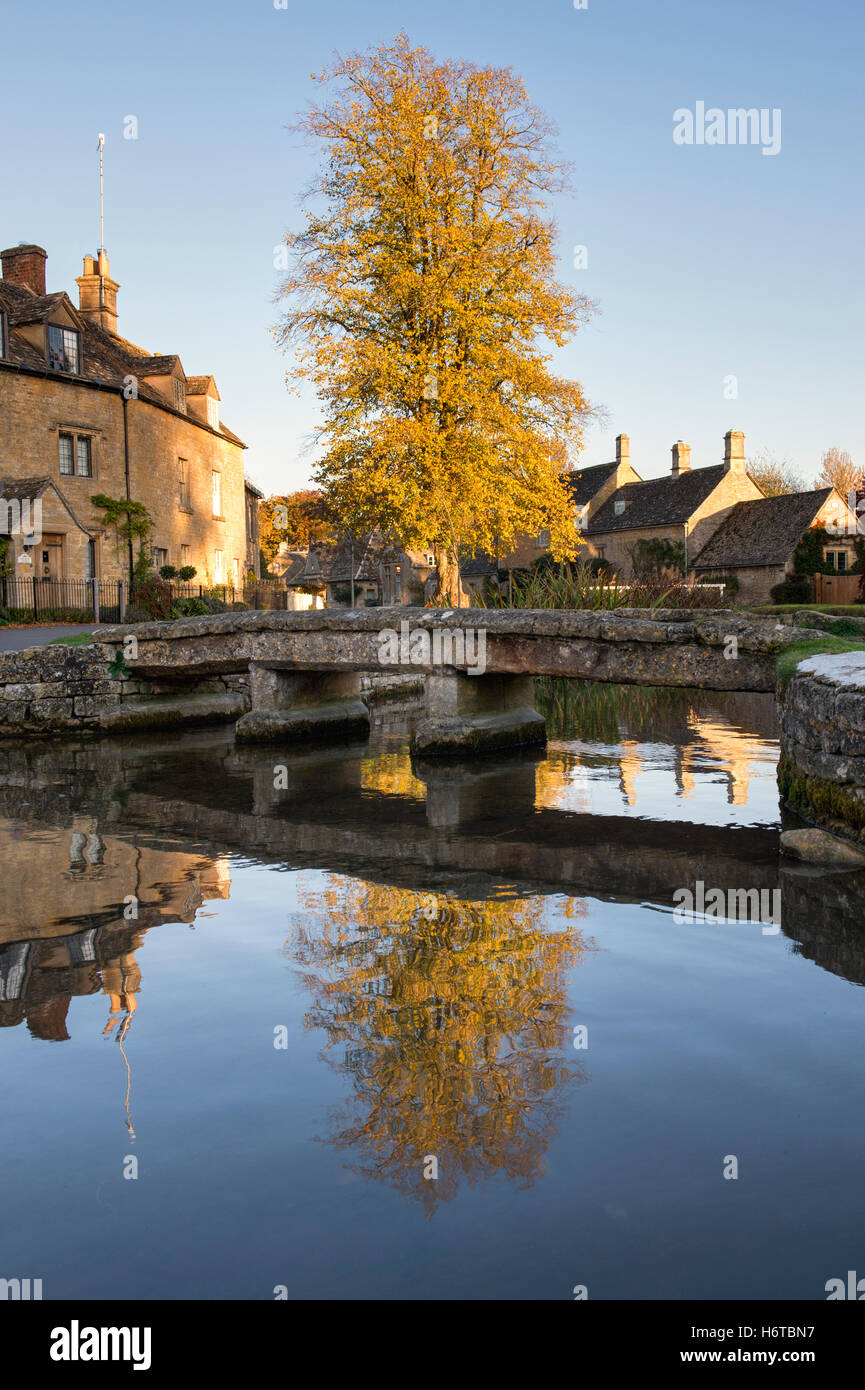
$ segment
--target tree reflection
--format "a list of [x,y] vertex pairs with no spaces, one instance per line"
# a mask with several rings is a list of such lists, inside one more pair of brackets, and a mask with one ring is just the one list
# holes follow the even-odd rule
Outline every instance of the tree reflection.
[[[303,895],[291,951],[313,1000],[305,1026],[326,1032],[331,1065],[352,1077],[352,1094],[334,1117],[333,1144],[359,1153],[353,1171],[387,1181],[431,1211],[456,1195],[461,1181],[472,1184],[500,1173],[527,1186],[543,1173],[543,1155],[557,1128],[563,1084],[587,1079],[574,1051],[568,1018],[567,973],[590,947],[576,924],[588,911],[583,900],[503,897],[472,902],[331,876],[322,891]],[[438,1178],[429,1179],[429,1158],[437,1159]]]

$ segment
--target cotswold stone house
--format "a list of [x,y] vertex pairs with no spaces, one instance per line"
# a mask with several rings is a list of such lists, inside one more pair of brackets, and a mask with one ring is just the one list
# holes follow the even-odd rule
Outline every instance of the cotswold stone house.
[[[690,447],[679,440],[672,448],[672,471],[665,477],[643,481],[630,465],[628,437],[618,437],[616,463],[584,471],[582,491],[578,475],[576,483],[580,500],[597,481],[599,486],[579,504],[585,514],[582,529],[589,556],[603,558],[625,579],[633,577],[635,549],[640,541],[667,541],[681,546],[687,570],[737,503],[761,499],[763,492],[746,471],[743,433],[727,431],[723,464],[691,470]],[[605,480],[600,473],[603,468],[611,470]]]
[[[84,258],[77,307],[64,291],[46,293],[45,250],[35,245],[19,245],[0,252],[0,500],[8,503],[0,515],[13,518],[11,554],[15,574],[48,579],[128,576],[129,546],[118,548],[115,535],[105,533],[90,497],[100,493],[144,503],[155,522],[149,540],[154,564],[193,565],[204,584],[241,583],[247,567],[259,572],[257,539],[250,536],[259,494],[244,485],[243,443],[222,420],[219,393],[213,375],[187,376],[178,355],[153,355],[117,333],[117,290],[105,252]],[[14,525],[14,508],[42,498],[42,538]]]
[[315,543],[303,554],[291,554],[291,563],[284,566],[285,582],[290,590],[315,596],[328,607],[348,607],[351,601],[352,573],[356,607],[402,604],[424,604],[427,583],[435,573],[433,551],[404,551],[390,543],[377,531],[372,531],[352,543],[348,541]]
[[735,506],[694,561],[693,567],[698,578],[736,578],[738,599],[745,602],[765,603],[770,601],[772,588],[795,571],[795,551],[810,528],[826,527],[829,541],[823,548],[823,559],[839,573],[847,573],[857,562],[855,543],[856,516],[833,487],[740,503]]

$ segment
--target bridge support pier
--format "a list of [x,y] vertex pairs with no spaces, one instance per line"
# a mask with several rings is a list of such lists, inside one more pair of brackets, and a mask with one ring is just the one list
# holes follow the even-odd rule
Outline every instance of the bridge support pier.
[[534,707],[534,683],[532,677],[495,674],[469,675],[459,672],[426,676],[425,687],[428,717],[417,725],[412,740],[412,752],[424,757],[481,753],[498,749],[543,744],[546,740],[545,719]]
[[370,725],[369,711],[360,696],[360,675],[356,673],[312,672],[275,669],[253,662],[249,666],[251,710],[237,722],[235,731],[238,742],[269,742],[367,737]]

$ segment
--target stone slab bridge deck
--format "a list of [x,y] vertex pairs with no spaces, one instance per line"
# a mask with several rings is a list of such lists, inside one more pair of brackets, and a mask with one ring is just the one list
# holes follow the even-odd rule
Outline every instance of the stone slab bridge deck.
[[306,612],[247,612],[103,629],[99,637],[116,665],[121,654],[128,681],[158,683],[158,696],[195,687],[214,698],[213,681],[247,674],[249,707],[236,722],[238,741],[281,741],[315,737],[356,736],[369,730],[369,715],[360,690],[360,673],[424,676],[427,716],[415,730],[414,749],[427,756],[543,743],[545,722],[534,706],[533,677],[543,675],[613,682],[737,691],[774,691],[776,657],[791,641],[824,636],[727,611],[625,610],[609,612],[402,608]]

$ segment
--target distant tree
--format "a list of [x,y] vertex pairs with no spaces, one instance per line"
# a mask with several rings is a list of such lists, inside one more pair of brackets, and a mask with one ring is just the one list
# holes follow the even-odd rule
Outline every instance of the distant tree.
[[313,489],[305,489],[282,495],[271,495],[259,507],[259,527],[260,547],[268,563],[274,558],[281,543],[304,550],[311,544],[329,538],[330,528],[321,492]]
[[821,460],[821,468],[817,478],[817,486],[833,486],[846,501],[849,492],[865,487],[865,476],[862,469],[856,466],[850,454],[833,445],[823,453]]
[[752,480],[760,486],[767,497],[773,497],[797,493],[807,489],[800,475],[795,472],[791,464],[785,459],[779,459],[770,449],[763,449],[747,460],[747,470]]

